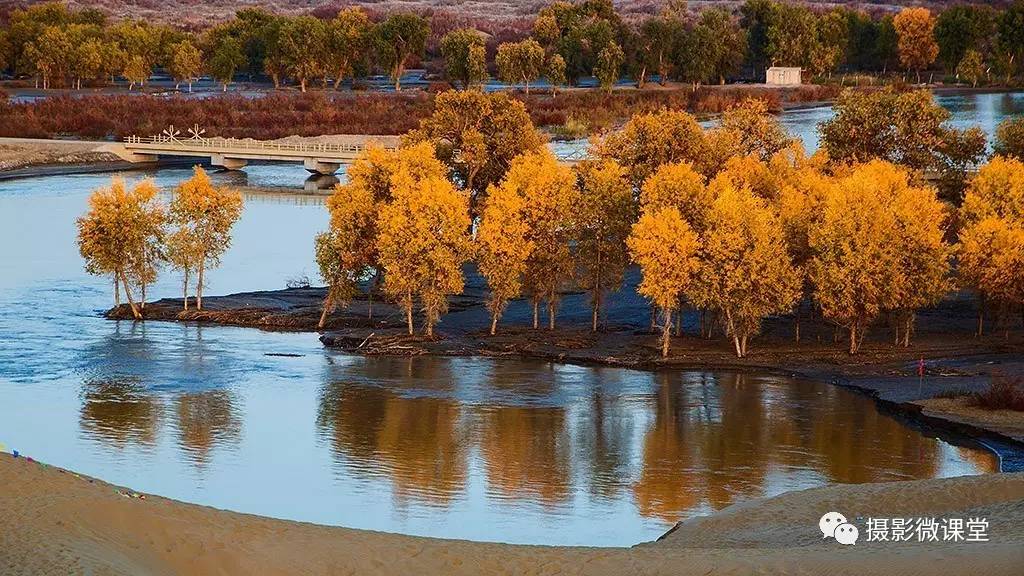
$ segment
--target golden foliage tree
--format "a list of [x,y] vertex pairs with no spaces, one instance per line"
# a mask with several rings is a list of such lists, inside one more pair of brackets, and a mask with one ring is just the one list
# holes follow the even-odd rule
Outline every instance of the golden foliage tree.
[[[454,188],[447,179],[435,176],[419,179],[405,170],[399,170],[392,178],[392,200],[380,211],[379,258],[385,272],[384,289],[405,311],[409,334],[414,334],[413,311],[414,299],[418,299],[424,312],[425,333],[429,337],[433,337],[433,328],[447,308],[447,295],[462,292],[464,280],[461,267],[470,254],[468,231],[470,224],[468,212],[468,197]],[[432,154],[429,147],[417,147],[422,151]]]
[[920,72],[933,63],[938,55],[939,48],[934,36],[935,19],[927,8],[915,7],[904,9],[894,17],[893,24],[897,34],[897,46],[900,62],[909,70],[915,71],[918,83],[920,83]]
[[718,310],[725,319],[726,331],[733,339],[737,357],[746,356],[749,337],[758,333],[764,316],[790,312],[799,295],[800,279],[787,254],[784,234],[777,215],[764,199],[757,197],[748,187],[741,185],[722,174],[709,186],[715,190],[715,199],[708,216],[708,226],[701,239],[700,256],[701,270],[690,299],[698,306]]
[[682,161],[689,162],[703,173],[706,156],[707,142],[703,131],[693,116],[685,112],[664,109],[658,112],[634,115],[620,131],[610,134],[598,142],[595,148],[596,156],[615,160],[627,170],[632,185],[637,189],[662,165]]
[[949,250],[942,242],[943,228],[942,208],[933,190],[913,186],[906,171],[884,161],[873,161],[854,168],[829,189],[822,203],[822,213],[809,232],[808,241],[813,254],[809,263],[810,276],[815,288],[815,297],[825,317],[850,330],[850,354],[858,351],[871,321],[885,310],[902,315],[907,341],[915,309],[938,300],[946,292]]
[[767,102],[763,99],[747,98],[722,113],[721,128],[738,135],[741,153],[747,155],[754,154],[763,161],[767,161],[776,154],[784,150],[794,142],[776,118],[770,114]]
[[997,305],[1001,316],[1010,305],[1024,305],[1024,162],[997,156],[979,169],[978,174],[971,180],[960,211],[961,228],[958,249],[960,281],[963,285],[976,291],[981,298],[977,332],[980,336],[984,330],[984,312],[988,302]]
[[345,305],[357,291],[359,281],[363,280],[376,262],[377,221],[379,208],[371,187],[365,185],[362,180],[357,178],[344,185],[338,185],[327,202],[330,215],[329,230],[317,235],[315,242],[315,257],[322,277],[327,284],[327,290],[318,327],[323,328],[330,313],[339,305]]
[[697,236],[683,218],[677,207],[662,207],[644,211],[631,231],[627,243],[631,257],[640,267],[643,278],[637,290],[662,312],[662,324],[661,349],[663,358],[668,355],[673,315],[683,295],[692,285],[699,268]]
[[579,204],[579,191],[576,185],[576,178],[571,169],[561,163],[546,149],[524,154],[514,160],[501,185],[517,192],[524,200],[524,217],[529,226],[528,240],[534,245],[528,261],[524,281],[524,290],[533,303],[533,327],[538,328],[540,301],[547,301],[549,328],[553,329],[561,291],[573,278],[573,262],[570,246],[574,231],[575,217]]
[[115,305],[120,305],[120,288],[123,288],[134,318],[142,319],[142,304],[137,304],[132,292],[134,285],[139,287],[144,301],[144,285],[155,281],[159,252],[163,239],[166,211],[157,199],[157,187],[149,180],[143,180],[128,190],[122,180],[116,177],[108,187],[95,190],[90,197],[88,212],[77,220],[79,252],[86,261],[85,270],[94,275],[112,275],[114,284]]
[[175,233],[192,236],[184,244],[196,250],[193,261],[197,264],[196,277],[196,309],[201,310],[206,268],[217,266],[223,253],[230,247],[232,228],[241,215],[243,204],[242,196],[239,192],[214,185],[205,171],[197,165],[194,169],[193,177],[180,183],[170,206],[170,221],[176,228]]
[[491,187],[485,200],[476,237],[476,255],[481,274],[486,278],[489,289],[487,307],[491,315],[490,333],[495,335],[498,322],[510,300],[521,295],[523,284],[523,277],[527,269],[527,261],[533,249],[533,243],[530,239],[530,226],[525,217],[526,199],[512,182]]
[[582,164],[580,171],[581,192],[576,237],[578,269],[577,283],[589,293],[592,310],[592,330],[597,331],[606,292],[619,290],[629,258],[625,242],[635,218],[635,207],[632,191],[625,169],[612,160],[599,160]]
[[639,197],[641,208],[647,212],[667,207],[676,207],[690,227],[698,233],[705,228],[708,214],[714,197],[706,186],[704,177],[693,169],[692,165],[685,161],[662,165],[643,183]]

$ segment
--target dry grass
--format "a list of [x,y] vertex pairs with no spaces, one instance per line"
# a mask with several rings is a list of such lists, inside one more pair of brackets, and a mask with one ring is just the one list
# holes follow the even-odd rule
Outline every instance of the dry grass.
[[973,395],[971,403],[978,407],[989,410],[1003,410],[1024,411],[1024,378],[1017,376],[1013,377],[1002,375],[993,376],[991,386],[983,392]]

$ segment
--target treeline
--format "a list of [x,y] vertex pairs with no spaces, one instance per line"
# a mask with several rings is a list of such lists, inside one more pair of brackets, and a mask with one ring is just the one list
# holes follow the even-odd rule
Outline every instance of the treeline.
[[[979,334],[987,311],[1006,322],[1024,303],[1024,120],[1012,120],[1000,126],[995,157],[984,158],[984,142],[969,166],[981,165],[975,174],[950,159],[951,149],[973,131],[952,129],[928,92],[847,94],[839,101],[835,118],[821,126],[823,150],[808,158],[757,99],[725,111],[719,126],[705,130],[688,113],[666,110],[638,115],[594,144],[591,158],[572,167],[558,162],[530,122],[524,104],[502,92],[450,91],[438,96],[433,114],[407,135],[398,151],[371,148],[358,158],[328,201],[330,227],[316,237],[316,260],[328,288],[320,324],[364,289],[371,300],[378,293],[403,309],[409,334],[415,333],[417,310],[427,337],[447,309],[448,298],[464,290],[464,264],[474,260],[487,283],[493,334],[509,301],[523,297],[533,305],[533,326],[554,329],[562,293],[576,289],[588,293],[594,331],[601,328],[606,295],[621,288],[626,267],[637,264],[643,276],[638,291],[651,302],[651,325],[660,329],[665,356],[684,309],[700,310],[702,336],[726,333],[741,357],[767,316],[794,315],[796,339],[806,307],[847,333],[850,353],[857,353],[871,325],[882,315],[891,319],[899,345],[909,345],[917,311],[933,305],[959,287],[980,295]],[[201,288],[204,263],[216,262],[238,209],[228,192],[214,190],[200,170],[178,189],[169,213],[184,237],[176,244],[163,226],[169,220],[144,182],[130,195],[117,187],[98,191],[80,225],[80,246],[90,272],[113,275],[122,287],[151,283],[157,266],[166,261],[184,272],[186,308],[189,274],[197,273]],[[964,170],[947,202],[924,175]],[[202,190],[203,201],[182,199],[189,190]],[[124,220],[104,220],[106,214],[121,214]],[[218,230],[206,237],[192,231]]]
[[626,75],[641,86],[655,74],[662,83],[670,79],[699,84],[743,77],[763,81],[766,66],[799,66],[816,76],[827,76],[836,71],[886,72],[898,68],[920,74],[939,63],[943,72],[973,85],[985,81],[1014,82],[1024,60],[1024,0],[1018,0],[1003,9],[974,5],[951,6],[935,15],[925,8],[907,8],[896,14],[875,15],[844,7],[821,11],[804,5],[773,0],[746,0],[735,13],[719,7],[690,12],[683,3],[670,2],[656,14],[642,19],[624,19],[609,0],[586,0],[576,3],[557,1],[539,11],[528,36],[503,42],[478,30],[438,24],[417,13],[370,14],[359,8],[345,8],[332,18],[279,16],[255,7],[239,10],[234,18],[197,34],[141,21],[108,22],[101,12],[91,9],[70,11],[61,3],[41,4],[13,12],[6,30],[0,30],[0,69],[34,77],[45,87],[75,85],[123,76],[133,86],[145,83],[155,68],[161,68],[181,83],[189,83],[206,73],[226,86],[239,75],[269,77],[277,87],[290,79],[304,92],[310,84],[337,88],[346,80],[364,77],[377,71],[390,75],[397,90],[406,67],[427,58],[440,59],[446,80],[466,88],[486,82],[491,76],[525,88],[544,78],[553,90],[591,76],[608,89]]

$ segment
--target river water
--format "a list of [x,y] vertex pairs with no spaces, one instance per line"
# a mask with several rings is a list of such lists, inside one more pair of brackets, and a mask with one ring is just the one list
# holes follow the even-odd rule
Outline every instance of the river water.
[[[85,210],[89,191],[110,181],[107,174],[38,177],[0,183],[0,442],[38,459],[146,492],[237,511],[327,524],[431,536],[536,544],[629,545],[658,537],[676,521],[756,497],[827,484],[951,476],[998,471],[998,457],[971,441],[916,428],[880,411],[871,400],[836,387],[774,376],[711,372],[650,372],[478,358],[361,358],[324,350],[314,334],[272,333],[243,328],[106,321],[98,315],[113,299],[108,280],[85,275],[75,245],[75,218]],[[209,294],[281,288],[289,277],[314,274],[311,237],[328,222],[322,196],[250,193],[230,251],[210,277]],[[249,166],[246,175],[217,173],[218,182],[283,187],[301,182],[305,171],[295,166]],[[150,176],[166,188],[188,176],[188,169],[166,168],[149,173],[132,172],[128,179]],[[156,297],[178,295],[178,278],[166,273],[150,293]],[[962,113],[984,117],[991,106],[963,104]]]

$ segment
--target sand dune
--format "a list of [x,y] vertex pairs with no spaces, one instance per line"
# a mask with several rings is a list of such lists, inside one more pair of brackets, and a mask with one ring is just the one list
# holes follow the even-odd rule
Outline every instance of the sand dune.
[[[712,516],[688,521],[659,541],[626,549],[536,547],[440,540],[283,521],[187,504],[153,496],[144,499],[122,496],[123,489],[23,459],[0,453],[0,574],[36,576],[78,574],[108,575],[235,574],[454,574],[593,574],[598,575],[651,574],[974,574],[1018,576],[1024,571],[1024,474],[1002,474],[965,478],[819,488],[734,506]],[[989,543],[862,543],[845,547],[830,539],[821,540],[816,518],[834,508],[852,517],[882,516],[987,517],[990,523]]]

